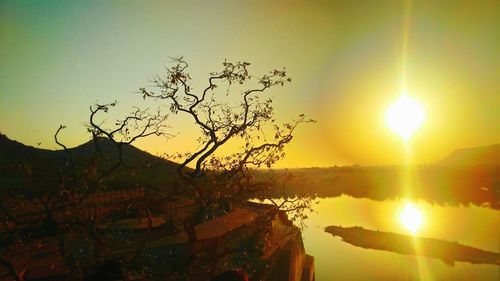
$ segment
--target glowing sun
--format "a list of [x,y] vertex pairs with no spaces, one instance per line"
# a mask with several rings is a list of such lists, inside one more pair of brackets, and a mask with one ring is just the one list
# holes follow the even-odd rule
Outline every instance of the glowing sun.
[[400,221],[404,227],[408,230],[413,234],[415,234],[421,227],[423,223],[423,217],[422,213],[416,206],[411,203],[406,203],[399,216]]
[[408,140],[418,128],[420,128],[425,118],[425,112],[423,108],[419,102],[411,98],[407,94],[403,94],[400,98],[389,107],[386,113],[386,120],[387,124],[391,130],[401,136],[404,140]]

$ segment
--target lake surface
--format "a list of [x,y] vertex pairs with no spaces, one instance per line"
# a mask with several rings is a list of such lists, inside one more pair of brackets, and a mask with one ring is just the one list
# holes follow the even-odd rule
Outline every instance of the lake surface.
[[[345,226],[360,226],[368,229],[407,234],[411,234],[400,221],[399,215],[408,200],[378,201],[367,199],[359,199],[346,196],[318,199],[319,203],[314,207],[316,213],[310,214],[306,222],[307,227],[303,232],[304,243],[307,253],[315,257],[316,280],[462,280],[500,280],[500,267],[493,265],[474,264],[462,262],[457,262],[451,266],[438,259],[405,255],[384,251],[360,248],[344,242],[337,236],[324,232],[325,227],[330,225]],[[475,206],[457,207],[433,205],[423,201],[410,201],[423,213],[423,226],[416,232],[418,236],[441,239],[449,241],[456,241],[462,244],[498,253],[500,248],[500,223],[499,211]]]

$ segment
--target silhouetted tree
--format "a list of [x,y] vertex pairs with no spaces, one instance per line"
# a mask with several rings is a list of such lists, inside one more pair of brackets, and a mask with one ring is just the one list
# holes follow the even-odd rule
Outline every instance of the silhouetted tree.
[[[156,75],[153,80],[154,87],[140,88],[139,92],[144,99],[152,99],[167,102],[167,107],[172,114],[179,115],[192,120],[199,130],[199,134],[195,137],[199,147],[193,151],[172,155],[180,164],[177,171],[188,187],[185,192],[193,190],[199,209],[195,216],[187,219],[184,223],[184,228],[192,244],[196,239],[195,224],[223,213],[231,211],[233,207],[255,197],[257,193],[274,187],[273,181],[258,180],[254,172],[260,168],[271,168],[274,164],[285,156],[285,146],[291,142],[296,128],[303,123],[315,122],[302,114],[288,122],[280,124],[275,120],[272,98],[268,96],[269,90],[277,86],[283,86],[291,81],[284,70],[273,70],[261,76],[251,75],[249,71],[250,63],[244,62],[235,63],[224,61],[221,70],[210,74],[205,88],[199,91],[193,89],[188,71],[189,64],[182,57],[173,59],[173,66],[168,68],[165,75]],[[271,201],[276,207],[276,211],[281,210],[292,214],[292,219],[302,219],[306,217],[305,211],[311,209],[312,202],[310,198],[288,198],[281,202]],[[226,250],[221,253],[233,253],[240,249]],[[266,224],[276,213],[270,212]],[[212,262],[219,260],[213,256]],[[232,150],[228,152],[230,142]]]
[[[279,160],[285,157],[285,146],[292,141],[295,131],[300,124],[314,122],[302,114],[290,121],[281,124],[275,121],[272,98],[267,96],[270,89],[291,82],[285,70],[273,70],[261,76],[254,76],[249,73],[249,62],[232,63],[225,61],[221,71],[210,74],[207,87],[198,92],[192,89],[187,62],[180,58],[174,60],[174,65],[167,69],[166,75],[154,77],[155,88],[139,88],[143,98],[161,100],[161,107],[155,110],[135,108],[131,113],[113,123],[105,123],[100,117],[116,106],[117,102],[91,105],[88,128],[94,141],[94,151],[84,164],[77,164],[70,150],[59,139],[59,135],[65,127],[60,125],[54,136],[54,140],[65,152],[64,162],[55,176],[58,180],[55,188],[37,195],[30,199],[35,206],[34,217],[26,216],[26,210],[19,210],[19,202],[27,201],[24,195],[9,198],[1,197],[0,204],[2,219],[0,249],[2,253],[11,252],[17,246],[31,244],[43,237],[54,237],[60,255],[70,270],[69,277],[75,279],[85,278],[83,267],[102,268],[89,277],[112,275],[120,279],[129,263],[139,257],[149,237],[143,234],[142,240],[133,245],[137,248],[128,258],[118,260],[110,254],[112,246],[118,243],[112,233],[113,219],[92,214],[84,215],[88,210],[88,198],[104,190],[109,179],[121,169],[133,168],[123,158],[123,148],[141,138],[155,135],[170,137],[166,122],[169,114],[180,115],[190,118],[199,129],[198,148],[192,151],[173,155],[174,159],[181,160],[176,172],[186,185],[169,194],[194,198],[198,210],[184,220],[183,225],[191,243],[196,242],[195,224],[232,211],[234,207],[244,203],[258,193],[274,187],[277,182],[270,180],[262,180],[254,174],[258,168],[270,168]],[[210,253],[195,253],[185,261],[190,263],[178,269],[176,276],[180,278],[213,275],[219,272],[218,263],[228,255],[241,254],[257,259],[261,256],[258,250],[250,254],[266,236],[260,233],[263,228],[257,228],[240,238],[238,245],[221,249],[209,260],[196,258],[200,256],[210,257]],[[269,201],[275,204],[275,210],[256,222],[267,225],[280,210],[291,214],[292,219],[306,218],[305,211],[311,208],[312,201],[308,198],[286,198],[281,201]],[[105,159],[101,153],[100,142],[102,138],[110,140],[117,154],[116,159]],[[2,254],[0,261],[6,275],[18,280],[23,277]],[[84,260],[74,252],[75,247],[87,248],[91,255]],[[168,113],[163,112],[166,101]]]
[[94,138],[99,137],[104,137],[110,140],[114,145],[118,153],[118,160],[115,165],[111,167],[110,171],[112,171],[121,165],[126,165],[123,160],[123,154],[122,149],[123,145],[129,145],[139,139],[154,135],[167,137],[172,136],[165,130],[169,127],[166,123],[169,114],[163,114],[159,111],[151,113],[149,109],[142,110],[136,107],[133,111],[121,120],[116,120],[113,128],[105,128],[103,123],[98,123],[95,116],[100,112],[107,113],[109,109],[116,106],[117,102],[115,102],[107,104],[96,104],[90,107],[90,124],[88,125],[88,129],[92,134]]
[[[190,76],[187,71],[188,63],[182,58],[177,58],[164,76],[155,76],[154,81],[156,87],[152,89],[139,88],[144,99],[151,98],[168,101],[171,113],[181,115],[191,119],[199,127],[199,134],[196,139],[199,145],[197,150],[175,156],[182,161],[178,168],[178,174],[195,189],[198,202],[206,206],[211,200],[237,196],[241,193],[252,192],[263,186],[252,181],[251,171],[263,167],[271,167],[279,160],[285,156],[284,148],[293,138],[293,134],[297,126],[302,123],[313,122],[302,114],[290,122],[279,124],[275,122],[273,103],[272,98],[266,96],[268,90],[276,86],[282,86],[291,81],[284,70],[273,70],[261,76],[252,76],[248,70],[250,64],[246,62],[233,63],[224,61],[222,71],[211,73],[208,79],[208,85],[201,91],[197,92],[192,89]],[[240,148],[224,155],[219,153],[229,142],[234,140],[239,141]],[[186,170],[187,165],[194,165],[193,170]],[[250,83],[249,89],[242,87]]]
[[[63,164],[57,159],[55,165],[45,158],[45,163],[27,163],[27,169],[34,170],[44,166],[58,167],[59,172],[46,173],[47,169],[42,169],[43,173],[40,178],[57,178],[51,181],[54,186],[44,186],[45,190],[39,190],[27,196],[27,190],[12,194],[2,194],[0,202],[0,212],[2,216],[2,225],[0,229],[0,265],[5,275],[1,278],[10,277],[20,281],[26,270],[18,272],[10,260],[20,247],[25,247],[37,242],[39,248],[44,247],[45,241],[56,241],[55,246],[70,272],[68,276],[72,279],[84,278],[81,267],[84,262],[87,268],[101,267],[106,272],[106,267],[115,257],[109,255],[110,246],[114,239],[112,233],[112,219],[92,212],[92,203],[87,200],[90,196],[102,194],[106,186],[105,181],[112,177],[120,167],[129,167],[122,157],[122,147],[131,144],[138,139],[154,135],[168,137],[166,121],[167,116],[145,110],[136,109],[124,118],[115,122],[111,129],[101,122],[96,121],[96,115],[100,112],[108,112],[109,108],[115,106],[117,102],[109,104],[90,106],[90,121],[89,130],[93,136],[95,148],[83,163],[76,164],[71,151],[59,139],[59,135],[66,126],[60,125],[54,136],[54,140],[64,151]],[[114,146],[118,157],[104,159],[99,148],[101,136],[110,140]],[[87,248],[92,254],[86,257],[74,253],[76,248]],[[33,188],[37,189],[39,182],[37,177],[31,177]],[[145,243],[139,243],[136,252],[140,252]]]

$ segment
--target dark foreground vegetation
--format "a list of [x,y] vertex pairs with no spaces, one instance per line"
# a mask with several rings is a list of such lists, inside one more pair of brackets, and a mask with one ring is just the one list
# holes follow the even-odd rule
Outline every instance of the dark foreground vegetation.
[[450,242],[438,239],[418,237],[394,233],[369,230],[359,227],[349,227],[329,226],[324,230],[335,236],[340,236],[342,240],[352,245],[368,249],[384,250],[407,255],[418,255],[441,259],[444,262],[449,265],[454,265],[455,261],[483,264],[489,264],[500,265],[500,254],[479,249],[463,245],[456,242]]
[[[72,149],[64,144],[64,125],[55,130],[54,141],[61,148],[57,152],[26,146],[0,135],[0,280],[218,280],[235,272],[244,280],[249,277],[253,280],[314,280],[313,259],[305,254],[299,228],[292,224],[305,218],[304,211],[311,208],[311,198],[286,199],[270,206],[248,203],[248,198],[255,198],[257,193],[270,189],[279,179],[259,179],[254,176],[256,169],[270,167],[284,156],[285,146],[290,143],[298,126],[312,121],[303,115],[284,123],[276,122],[271,98],[265,96],[270,89],[291,82],[284,70],[273,70],[260,76],[250,75],[247,62],[223,62],[221,70],[210,74],[203,89],[195,91],[192,87],[187,62],[177,57],[163,75],[154,76],[153,86],[138,89],[140,101],[158,102],[155,111],[137,104],[129,114],[110,123],[108,113],[117,106],[116,102],[91,105],[87,127],[92,140]],[[178,115],[192,122],[199,134],[193,136],[197,146],[191,151],[181,152],[173,151],[167,156],[168,160],[145,153],[132,146],[136,140],[152,136],[170,138],[168,119],[169,115]],[[220,151],[229,143],[237,146],[228,154]],[[264,131],[272,136],[262,139]]]

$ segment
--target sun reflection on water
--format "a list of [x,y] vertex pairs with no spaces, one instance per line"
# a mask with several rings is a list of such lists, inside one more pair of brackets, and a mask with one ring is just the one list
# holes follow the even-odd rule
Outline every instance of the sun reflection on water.
[[424,217],[422,212],[417,206],[410,202],[406,202],[402,210],[400,211],[399,216],[400,223],[412,234],[415,235],[421,228],[424,221]]

